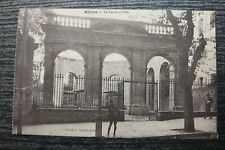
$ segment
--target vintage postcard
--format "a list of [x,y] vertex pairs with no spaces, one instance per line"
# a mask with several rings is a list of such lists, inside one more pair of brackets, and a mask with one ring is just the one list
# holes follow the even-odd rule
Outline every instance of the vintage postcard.
[[15,86],[14,95],[13,125],[12,134],[86,137],[127,138],[140,138],[144,137],[165,138],[197,139],[202,138],[208,139],[217,138],[217,118],[216,61],[215,12],[211,11],[171,10],[121,10],[99,9],[19,9],[16,55]]

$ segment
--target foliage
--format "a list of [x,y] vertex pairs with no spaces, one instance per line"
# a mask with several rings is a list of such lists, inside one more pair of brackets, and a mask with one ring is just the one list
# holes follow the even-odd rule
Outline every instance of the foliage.
[[[20,34],[24,35],[23,31],[27,31],[27,35],[32,37],[34,39],[35,43],[38,43],[38,47],[35,51],[34,49],[33,68],[33,80],[36,84],[37,83],[40,81],[41,73],[43,69],[44,59],[44,42],[45,34],[43,30],[42,29],[42,24],[45,24],[47,20],[47,18],[45,14],[47,13],[47,9],[20,9],[19,15],[18,18],[18,32],[20,32]],[[24,28],[25,22],[24,24],[25,17],[25,13],[27,13],[26,29],[24,29]]]
[[[195,71],[196,69],[199,65],[199,61],[205,54],[206,53],[205,48],[207,41],[207,40],[202,33],[200,34],[198,38],[194,39],[194,26],[193,21],[198,14],[191,12],[193,11],[188,11],[182,12],[180,13],[179,18],[174,15],[173,15],[172,11],[167,11],[167,17],[170,21],[174,28],[175,32],[175,36],[177,48],[183,51],[183,52],[180,57],[183,57],[184,61],[188,61],[188,64],[186,64],[186,69],[185,74],[188,73],[190,78],[192,78],[191,82],[193,82],[195,78]],[[189,59],[187,60],[184,59]]]
[[[184,94],[184,130],[188,132],[192,132],[195,130],[194,127],[193,103],[192,88],[193,83],[196,77],[195,72],[196,69],[199,63],[199,61],[203,56],[204,50],[205,52],[205,47],[207,43],[205,38],[203,34],[201,33],[197,39],[196,41],[194,38],[194,34],[193,11],[189,10],[183,13],[180,18],[175,17],[170,9],[166,11],[167,15],[167,18],[173,26],[175,35],[175,41],[177,49],[178,49],[182,52],[179,53],[179,69],[178,82],[180,83],[181,89],[181,90]],[[180,23],[184,24],[184,32],[180,27]],[[190,63],[189,57],[190,58],[191,53],[193,56]],[[185,20],[186,21],[181,21],[181,20]]]

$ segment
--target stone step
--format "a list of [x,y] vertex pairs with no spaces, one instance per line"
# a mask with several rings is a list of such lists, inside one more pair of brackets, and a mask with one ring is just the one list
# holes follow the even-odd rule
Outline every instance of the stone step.
[[125,120],[128,121],[146,121],[144,120],[148,121],[149,119],[149,117],[147,116],[139,116],[129,115],[125,115]]

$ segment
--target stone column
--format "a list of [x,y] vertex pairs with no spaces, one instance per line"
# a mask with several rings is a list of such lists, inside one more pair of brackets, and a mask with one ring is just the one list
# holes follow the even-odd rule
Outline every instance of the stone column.
[[43,87],[44,93],[43,98],[43,102],[45,107],[52,107],[54,105],[53,102],[53,89],[54,73],[54,69],[55,65],[54,56],[53,48],[49,45],[45,45],[45,53],[44,72],[44,82]]
[[88,99],[88,95],[87,90],[89,85],[88,84],[88,65],[86,61],[86,64],[84,66],[85,71],[84,76],[84,98],[81,103],[81,105],[84,105],[87,99]]
[[87,66],[85,70],[85,75],[85,95],[86,93],[85,100],[85,105],[89,106],[94,105],[96,105],[97,106],[99,94],[98,86],[99,84],[99,73],[100,69],[102,69],[100,62],[100,51],[96,48],[92,46],[91,45],[88,49],[88,53]]
[[132,80],[132,86],[131,97],[132,95],[130,110],[130,114],[133,115],[144,115],[147,113],[147,109],[145,101],[146,95],[146,87],[145,89],[146,76],[145,57],[144,53],[143,53],[139,51],[133,53],[133,60],[132,75],[131,82]]
[[146,82],[150,82],[151,83],[147,83],[146,86],[146,105],[150,111],[154,111],[155,110],[154,108],[155,102],[153,101],[157,100],[155,98],[156,93],[155,95],[156,92],[155,91],[156,86],[155,83],[155,73],[152,68],[151,72],[146,67]]
[[[130,116],[132,113],[131,113],[133,101],[133,67],[130,67],[129,69],[130,71],[130,75],[131,73],[130,78],[130,82],[131,80],[130,85],[130,97],[129,108],[128,112]],[[132,65],[132,64],[131,63],[131,65]]]
[[171,65],[169,71],[170,69],[170,80],[169,95],[169,109],[170,111],[173,110],[174,106],[175,98],[175,73],[174,66]]

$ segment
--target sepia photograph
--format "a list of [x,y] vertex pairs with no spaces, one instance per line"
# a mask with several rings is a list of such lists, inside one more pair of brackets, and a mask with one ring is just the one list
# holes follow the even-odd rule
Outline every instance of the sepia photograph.
[[15,67],[15,78],[13,112],[12,134],[29,135],[63,136],[82,137],[125,138],[145,138],[182,139],[217,139],[217,103],[216,44],[215,11],[169,10],[138,10],[108,9],[51,9],[25,8],[19,10],[17,37]]

